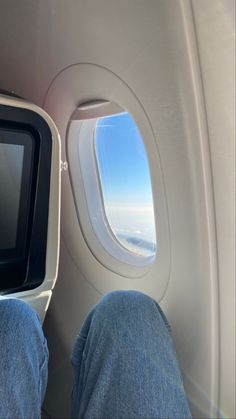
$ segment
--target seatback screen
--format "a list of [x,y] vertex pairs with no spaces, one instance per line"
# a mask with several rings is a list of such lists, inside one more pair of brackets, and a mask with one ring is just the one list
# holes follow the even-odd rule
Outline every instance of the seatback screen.
[[48,226],[53,145],[52,133],[49,125],[45,118],[38,113],[34,106],[22,100],[16,100],[0,94],[0,294],[7,294],[25,290],[33,289],[41,285],[45,278],[46,271],[48,233]]
[[6,259],[14,257],[15,258],[23,257],[25,246],[29,213],[30,200],[31,170],[33,163],[33,139],[30,133],[25,131],[5,129],[0,128],[0,255]]
[[0,250],[16,248],[17,229],[19,214],[20,197],[22,180],[23,161],[24,153],[24,145],[0,144],[0,221]]

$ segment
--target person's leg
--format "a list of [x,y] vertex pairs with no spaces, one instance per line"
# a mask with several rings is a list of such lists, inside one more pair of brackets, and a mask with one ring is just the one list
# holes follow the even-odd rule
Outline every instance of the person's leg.
[[75,372],[75,382],[72,394],[72,417],[87,418],[110,418],[114,419],[123,418],[191,418],[190,413],[182,382],[179,368],[168,324],[158,305],[149,297],[141,293],[133,291],[120,291],[111,293],[104,297],[90,313],[85,321],[74,347],[72,355],[72,362]]
[[24,302],[14,299],[0,300],[0,418],[17,418],[32,419],[41,417],[41,406],[45,393],[47,381],[47,375],[48,353],[46,341],[44,337],[40,321],[35,311]]

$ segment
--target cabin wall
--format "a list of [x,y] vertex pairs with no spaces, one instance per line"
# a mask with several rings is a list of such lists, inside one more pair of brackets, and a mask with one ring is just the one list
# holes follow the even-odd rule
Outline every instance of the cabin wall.
[[[68,122],[72,113],[80,101],[99,98],[117,98],[117,103],[134,109],[137,124],[142,126],[143,111],[149,123],[157,150],[164,192],[163,203],[168,221],[168,256],[165,260],[167,274],[164,279],[158,274],[158,263],[140,279],[124,278],[104,267],[92,254],[81,231],[72,193],[69,172],[62,172],[62,201],[61,248],[58,278],[45,324],[51,355],[48,392],[46,397],[45,408],[52,417],[68,416],[70,387],[72,379],[69,357],[74,339],[85,315],[104,293],[110,290],[133,288],[147,293],[160,303],[170,321],[187,392],[194,417],[215,417],[218,404],[225,415],[234,416],[234,384],[233,364],[227,360],[233,360],[234,275],[233,234],[234,229],[233,208],[233,137],[234,111],[233,94],[234,89],[233,70],[233,1],[215,0],[196,0],[192,2],[185,0],[119,0],[77,1],[51,0],[47,2],[3,0],[1,4],[0,31],[1,70],[0,75],[0,87],[14,92],[44,108],[55,121],[62,139],[62,159],[66,161],[66,139]],[[150,157],[152,177],[159,176],[154,160]],[[149,140],[145,138],[147,150],[151,150]],[[155,197],[159,193],[154,182]]]
[[217,250],[219,285],[220,340],[220,404],[222,411],[226,416],[233,417],[235,409],[235,398],[229,390],[229,382],[235,392],[235,273],[235,183],[235,82],[235,1],[224,1],[206,2],[197,0],[193,2],[193,6],[202,78],[203,83],[211,159],[215,214],[216,220]]

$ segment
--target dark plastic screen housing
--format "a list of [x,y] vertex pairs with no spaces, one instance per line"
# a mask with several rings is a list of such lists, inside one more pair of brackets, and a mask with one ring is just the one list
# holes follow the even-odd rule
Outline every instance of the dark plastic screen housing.
[[1,294],[36,288],[43,283],[45,277],[48,222],[50,185],[52,146],[52,138],[51,131],[45,120],[38,114],[32,110],[4,105],[0,105],[0,290]]

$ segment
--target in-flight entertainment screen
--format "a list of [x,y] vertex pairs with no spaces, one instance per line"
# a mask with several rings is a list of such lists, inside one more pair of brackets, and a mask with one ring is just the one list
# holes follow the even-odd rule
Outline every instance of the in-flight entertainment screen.
[[30,133],[23,131],[16,131],[0,128],[0,255],[4,253],[7,258],[12,257],[19,257],[24,249],[27,231],[27,222],[29,215],[31,172],[33,152],[33,141]]
[[0,249],[11,249],[16,247],[17,228],[18,222],[20,198],[22,179],[23,160],[24,152],[24,145],[0,144],[0,220]]

